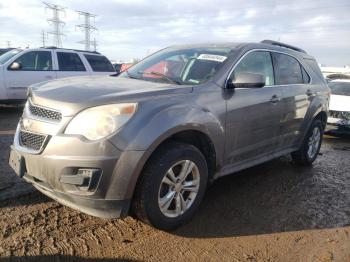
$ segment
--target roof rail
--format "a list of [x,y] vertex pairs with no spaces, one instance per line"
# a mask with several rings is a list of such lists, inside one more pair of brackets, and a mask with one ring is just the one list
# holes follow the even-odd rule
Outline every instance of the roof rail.
[[59,49],[70,50],[80,52],[91,53],[96,54],[100,54],[99,52],[95,51],[89,51],[76,49],[60,48],[53,46],[45,46],[47,47],[42,47],[40,48],[51,49]]
[[291,45],[276,41],[272,40],[265,40],[261,41],[261,43],[268,44],[276,46],[278,46],[290,49],[295,51],[300,52],[307,54],[307,52],[306,51],[302,49]]

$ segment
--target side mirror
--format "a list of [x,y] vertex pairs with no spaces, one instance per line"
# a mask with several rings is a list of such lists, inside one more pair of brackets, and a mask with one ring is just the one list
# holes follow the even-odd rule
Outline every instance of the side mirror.
[[260,74],[243,72],[236,75],[234,80],[230,79],[229,79],[227,83],[227,87],[228,89],[241,88],[260,88],[264,86],[265,86],[265,79],[264,75]]
[[9,67],[10,70],[20,70],[22,68],[22,64],[18,62],[13,62]]

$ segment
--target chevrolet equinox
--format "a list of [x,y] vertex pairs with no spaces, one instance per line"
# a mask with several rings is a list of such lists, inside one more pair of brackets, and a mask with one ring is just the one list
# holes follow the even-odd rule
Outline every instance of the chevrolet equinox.
[[106,218],[125,217],[131,212],[139,219],[160,229],[169,230],[187,222],[194,214],[201,202],[208,184],[215,179],[290,153],[295,163],[303,165],[311,165],[318,155],[327,118],[330,91],[314,58],[300,48],[269,40],[258,43],[227,43],[175,46],[164,49],[146,58],[119,75],[74,77],[32,85],[28,91],[28,99],[16,131],[10,153],[9,164],[18,175],[34,185],[39,191],[63,204],[91,215]]

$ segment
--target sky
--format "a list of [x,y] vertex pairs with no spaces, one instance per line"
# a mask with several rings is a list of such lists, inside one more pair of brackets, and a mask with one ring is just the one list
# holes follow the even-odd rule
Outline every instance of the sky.
[[[251,1],[243,0],[159,0],[155,1],[135,0],[100,0],[96,1],[78,0],[50,0],[49,2],[66,7],[65,12],[60,14],[61,18],[65,23],[61,30],[65,34],[62,38],[63,47],[68,48],[83,49],[84,45],[77,43],[84,39],[84,33],[75,26],[84,23],[83,18],[77,14],[76,10],[93,13],[97,15],[92,21],[92,25],[99,29],[91,36],[97,40],[97,50],[112,60],[119,60],[128,61],[134,58],[142,58],[151,53],[170,45],[193,43],[218,42],[258,42],[265,39],[271,39],[295,45],[305,50],[316,58],[319,63],[329,66],[339,66],[350,65],[350,0],[296,0],[292,1],[270,0],[255,0]],[[46,21],[53,15],[42,2],[37,0],[0,0],[0,47],[6,47],[9,40],[12,47],[35,47],[42,46],[42,31],[48,32],[52,31],[52,26]],[[52,45],[53,41],[52,35],[48,35],[45,45]]]

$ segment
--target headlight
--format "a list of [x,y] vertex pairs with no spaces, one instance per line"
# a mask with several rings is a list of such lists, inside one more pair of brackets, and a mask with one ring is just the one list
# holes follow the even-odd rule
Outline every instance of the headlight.
[[113,104],[100,106],[89,108],[84,110],[74,117],[65,130],[65,134],[77,135],[81,135],[85,137],[90,140],[97,140],[107,136],[116,131],[126,123],[132,116],[135,112],[137,107],[137,103],[124,103],[120,104]]

